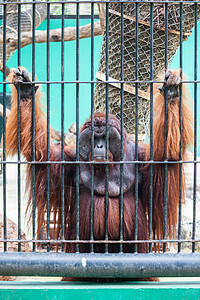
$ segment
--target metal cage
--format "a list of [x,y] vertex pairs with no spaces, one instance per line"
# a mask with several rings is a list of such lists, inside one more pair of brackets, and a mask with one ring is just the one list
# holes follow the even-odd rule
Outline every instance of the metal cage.
[[[61,91],[61,148],[62,158],[60,162],[62,173],[61,191],[62,207],[62,222],[61,235],[56,239],[52,237],[51,216],[49,199],[50,187],[50,166],[58,162],[50,161],[50,86],[56,82],[50,82],[50,71],[51,67],[49,53],[51,39],[50,32],[50,7],[53,2],[47,1],[26,2],[18,1],[13,3],[17,8],[18,23],[16,33],[18,37],[17,45],[18,65],[20,67],[22,59],[21,52],[22,21],[21,6],[27,5],[32,6],[32,59],[32,77],[33,85],[40,83],[47,86],[47,107],[46,112],[48,153],[46,162],[41,163],[46,166],[47,172],[47,198],[46,225],[38,238],[36,234],[36,221],[37,217],[35,209],[35,166],[41,164],[35,160],[35,109],[34,111],[35,91],[33,87],[33,116],[32,131],[33,137],[32,162],[25,162],[20,153],[20,107],[18,104],[18,151],[16,160],[8,159],[6,153],[6,97],[9,82],[6,81],[7,38],[10,34],[7,30],[7,9],[11,2],[4,1],[0,3],[3,13],[3,19],[1,40],[3,47],[3,59],[2,63],[3,81],[0,83],[3,87],[3,123],[2,146],[2,171],[2,175],[3,233],[0,243],[4,246],[0,255],[0,274],[11,276],[54,276],[73,277],[134,278],[170,276],[200,276],[200,254],[194,250],[200,241],[196,236],[197,174],[198,159],[197,154],[197,90],[199,82],[197,78],[197,25],[199,17],[199,1],[154,1],[132,0],[106,1],[81,0],[75,1],[56,1],[61,7],[61,59],[60,72],[61,78],[59,82]],[[194,62],[194,80],[183,81],[194,85],[193,105],[194,121],[194,146],[193,159],[183,162],[181,153],[178,163],[181,169],[182,165],[191,164],[193,168],[193,221],[191,238],[182,238],[181,230],[182,210],[182,186],[180,180],[179,193],[179,212],[176,238],[172,239],[168,238],[166,226],[167,194],[165,190],[164,204],[165,208],[164,235],[161,239],[154,239],[152,231],[152,218],[149,219],[149,237],[147,241],[137,240],[138,186],[138,167],[142,162],[138,160],[138,138],[140,134],[138,126],[139,108],[141,99],[140,86],[150,86],[149,95],[149,103],[146,107],[145,128],[149,122],[149,138],[151,147],[150,160],[151,179],[153,175],[153,167],[157,162],[153,161],[153,84],[157,82],[164,83],[154,75],[154,68],[156,45],[154,45],[155,22],[154,17],[155,7],[162,6],[164,10],[162,32],[163,49],[165,55],[161,65],[167,70],[170,57],[168,47],[171,40],[171,21],[168,8],[174,4],[180,15],[175,19],[179,28],[179,35],[175,33],[176,45],[180,50],[180,68],[182,68],[184,58],[183,51],[183,44],[185,36],[185,24],[183,18],[184,9],[189,6],[193,13],[191,17],[193,24],[190,29],[194,26]],[[90,247],[90,253],[79,253],[79,246],[87,241],[79,239],[79,187],[80,181],[79,174],[81,162],[79,158],[79,118],[81,113],[79,106],[80,84],[87,84],[91,92],[91,109],[92,123],[96,104],[97,99],[95,89],[104,87],[104,105],[107,123],[109,116],[111,98],[109,94],[117,79],[118,86],[113,88],[118,94],[119,99],[117,113],[121,121],[121,129],[124,125],[124,96],[129,97],[125,86],[128,84],[135,88],[134,103],[134,132],[131,132],[135,141],[136,155],[134,161],[129,162],[135,164],[135,201],[136,221],[133,243],[135,247],[134,253],[123,253],[123,246],[128,242],[123,239],[123,192],[120,196],[120,220],[119,239],[111,242],[108,238],[107,224],[105,226],[105,240],[95,241],[93,231],[93,220],[91,219],[91,233],[89,241]],[[65,9],[67,3],[74,4],[76,8],[76,80],[68,82],[64,80],[64,31]],[[79,81],[80,58],[79,49],[79,33],[80,5],[86,2],[90,4],[91,10],[90,16],[91,22],[91,81]],[[65,134],[64,129],[65,118],[64,113],[64,96],[66,84],[74,84],[76,88],[76,162],[64,161]],[[71,163],[76,164],[76,240],[70,241],[65,239],[65,230],[64,207],[65,203],[64,186],[64,166]],[[45,82],[37,82],[35,71],[35,58],[36,8],[38,4],[46,5],[47,32],[46,43],[47,47],[45,60],[47,77]],[[18,172],[18,193],[16,197],[18,204],[17,238],[12,239],[8,238],[6,167],[11,164],[16,164]],[[95,79],[94,68],[94,8],[96,4],[104,5],[105,11],[105,23],[103,43],[105,80]],[[23,196],[21,188],[22,167],[25,165],[32,165],[32,200],[33,209],[31,221],[32,233],[32,238],[26,240],[22,234],[22,220],[21,209]],[[120,26],[118,30],[120,34],[120,50],[118,78],[110,79],[109,67],[110,63],[109,58],[111,54],[109,46],[110,33],[111,11],[113,7],[120,9],[117,16]],[[126,43],[124,33],[127,22],[133,24],[134,42],[134,63],[131,70],[134,74],[133,80],[126,79],[124,54]],[[139,65],[140,39],[142,35],[141,26],[148,27],[147,37],[149,45],[148,54],[148,78],[141,78]],[[138,9],[143,5],[148,8],[148,26],[140,22],[141,10]],[[146,242],[149,246],[149,253],[137,253],[137,245]],[[123,182],[123,135],[121,141],[121,159],[118,163],[121,171],[121,186]],[[105,243],[105,253],[94,253],[94,243]],[[109,253],[108,248],[110,242],[119,244],[119,253]],[[76,246],[76,253],[65,253],[65,245],[73,242]],[[134,6],[134,14],[124,19],[124,9]],[[181,248],[184,243],[190,243],[192,247],[190,253],[182,253]],[[94,216],[94,191],[91,190],[91,218]],[[105,181],[105,186],[108,187],[108,169],[109,163],[107,154]],[[10,252],[8,246],[15,242],[17,246],[17,252]],[[87,163],[91,165],[92,183],[94,186],[94,161]],[[152,209],[153,193],[151,180],[150,189],[150,212]],[[31,246],[31,252],[22,251],[22,246],[27,243]],[[160,253],[154,253],[153,244],[161,244]],[[108,192],[106,192],[105,214],[107,223]],[[176,248],[174,253],[167,253],[167,246]],[[169,162],[166,160],[162,162],[167,170]],[[130,113],[126,112],[126,127]],[[167,177],[165,173],[165,184],[167,189]],[[94,124],[92,124],[92,136],[94,133]],[[107,145],[110,139],[107,134]],[[91,140],[92,146],[95,140]]]

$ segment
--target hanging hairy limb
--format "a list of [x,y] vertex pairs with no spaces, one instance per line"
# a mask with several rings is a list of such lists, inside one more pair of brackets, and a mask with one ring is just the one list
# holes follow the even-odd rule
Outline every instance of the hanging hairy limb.
[[[165,81],[160,93],[155,90],[156,86],[154,89],[154,112],[155,110],[153,125],[153,160],[164,160],[164,156],[165,136],[164,132],[165,130],[165,122],[167,122],[167,131],[166,150],[167,160],[179,160],[180,150],[180,142],[181,138],[180,125],[180,70],[173,71],[167,70],[165,76]],[[188,146],[193,144],[193,120],[191,111],[189,94],[186,88],[184,82],[182,85],[182,143],[183,160],[186,155],[186,150]],[[167,90],[168,96],[168,118],[169,119],[165,120],[165,90]]]
[[[62,138],[61,133],[61,132],[56,130],[52,128],[51,127],[50,135],[51,133],[51,137],[53,140],[60,141],[61,141]],[[0,116],[3,117],[3,106],[4,105],[0,104]],[[9,117],[10,113],[10,109],[6,108],[6,120]],[[12,71],[11,70],[7,68],[8,70],[8,75],[7,75],[5,76],[9,76],[9,75]],[[11,76],[12,78],[12,75]]]
[[[154,86],[154,109],[153,132],[153,161],[163,161],[167,158],[167,161],[178,161],[180,158],[180,144],[181,140],[180,121],[180,71],[166,71],[164,84],[162,89],[158,90],[157,86]],[[163,238],[164,230],[164,197],[165,189],[164,185],[165,177],[165,164],[153,164],[153,207],[152,211],[153,215],[153,231],[156,238]],[[179,163],[167,163],[167,170],[167,231],[170,238],[175,234],[175,228],[177,223],[177,219],[179,199],[179,172],[180,168]],[[182,84],[182,159],[186,161],[186,149],[193,144],[193,120],[187,91],[184,84]],[[143,190],[146,208],[148,212],[149,204],[150,167],[148,166],[143,170],[146,177],[145,186]],[[168,90],[168,107],[167,120],[165,120],[165,91]],[[146,151],[146,156],[145,160],[150,160],[150,145],[148,145]],[[184,193],[184,168],[182,168],[182,196]],[[166,147],[165,144],[165,124],[167,121],[167,126]]]
[[[10,79],[13,84],[12,93],[12,102],[11,111],[7,120],[6,135],[7,152],[12,155],[16,153],[18,148],[18,107],[18,97],[17,92],[18,86],[20,90],[20,139],[21,153],[25,156],[28,161],[32,161],[32,120],[32,84],[29,79],[28,72],[25,70],[15,69],[10,75]],[[44,114],[41,108],[39,100],[41,96],[38,90],[38,86],[35,86],[35,158],[37,161],[46,160],[46,122],[44,118]],[[24,81],[27,84],[23,84]]]
[[[47,124],[44,113],[42,110],[40,100],[41,95],[37,85],[33,87],[33,85],[26,70],[20,68],[14,69],[10,75],[9,80],[13,83],[12,94],[12,101],[11,110],[7,121],[6,132],[6,146],[7,154],[13,155],[18,152],[18,90],[20,90],[20,152],[23,154],[27,161],[33,163],[35,167],[34,170],[34,182],[32,178],[32,164],[27,164],[27,176],[26,178],[29,195],[28,209],[32,207],[32,188],[34,184],[35,190],[35,206],[40,215],[38,219],[38,228],[42,228],[44,224],[47,207],[47,158],[51,161],[58,162],[49,166],[49,179],[50,187],[49,191],[50,203],[50,209],[54,214],[56,219],[57,214],[61,214],[61,163],[61,149],[60,145],[56,145],[52,142],[50,142],[50,148],[49,159],[47,155]],[[65,147],[65,160],[73,160],[73,148]],[[34,113],[35,117],[35,127],[33,130],[33,100],[32,93],[35,89]],[[65,165],[66,182],[70,181],[67,176],[71,169],[71,165]],[[35,149],[35,155],[33,155],[33,149]]]

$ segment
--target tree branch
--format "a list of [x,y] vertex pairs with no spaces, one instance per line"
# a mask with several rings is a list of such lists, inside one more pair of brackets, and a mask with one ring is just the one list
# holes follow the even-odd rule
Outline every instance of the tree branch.
[[106,19],[106,4],[98,3],[98,7],[99,13],[100,22],[102,30],[103,33],[105,29]]
[[[6,66],[5,67],[5,71],[6,75],[5,73],[6,77],[10,74],[11,70]],[[3,74],[4,69],[3,66],[3,64],[0,60],[0,70]]]
[[[11,34],[7,33],[6,38],[7,51],[8,53],[12,52],[16,50],[18,46],[18,36],[15,34]],[[76,40],[76,27],[68,27],[64,29],[64,41],[71,41]],[[26,32],[21,32],[21,48],[22,48],[30,44],[32,44],[32,34],[31,30]],[[88,25],[80,26],[79,29],[79,39],[87,38],[91,37],[91,24],[86,24]],[[62,40],[61,28],[57,29],[50,30],[49,42],[58,42]],[[35,43],[46,43],[47,41],[47,32],[46,30],[42,31],[36,30],[35,33]],[[100,21],[98,21],[94,23],[94,36],[102,35],[102,31],[100,23]],[[4,43],[3,42],[3,35],[0,35],[0,44]]]

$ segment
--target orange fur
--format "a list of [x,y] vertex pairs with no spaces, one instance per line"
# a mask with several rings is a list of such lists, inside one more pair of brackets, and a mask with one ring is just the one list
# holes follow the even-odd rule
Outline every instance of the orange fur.
[[[165,141],[165,101],[164,96],[158,89],[159,84],[154,84],[154,108],[153,131],[153,161],[164,161]],[[165,165],[154,164],[153,169],[153,227],[155,238],[163,238],[164,230],[164,183]],[[180,129],[180,99],[176,98],[168,102],[167,136],[166,145],[167,161],[178,161],[180,158],[180,142],[181,138]],[[174,235],[177,222],[179,195],[179,164],[172,163],[174,164],[168,164],[167,169],[167,226],[169,237],[170,238]],[[187,160],[186,152],[187,148],[193,145],[193,120],[191,111],[190,100],[189,102],[190,97],[185,84],[183,82],[182,87],[182,159]],[[184,198],[184,168],[182,165],[182,198]],[[150,145],[148,145],[146,151],[145,160],[150,160]],[[150,178],[149,179],[150,173],[148,168],[145,173],[148,179],[146,184],[148,189]],[[180,75],[180,70],[176,70],[172,73]],[[149,199],[145,205],[149,206]]]
[[[32,161],[32,102],[31,101],[27,102],[20,102],[20,122],[21,120],[20,133],[21,138],[20,141],[21,153],[26,157],[27,161]],[[39,90],[35,95],[35,151],[36,149],[35,157],[36,161],[46,160],[46,143],[47,137],[46,130],[47,126],[46,125],[45,116],[41,108],[41,102],[40,104],[41,94]],[[18,104],[17,89],[13,86],[12,91],[11,107],[11,111],[7,123],[6,132],[6,136],[7,154],[13,155],[17,153],[18,147],[17,139],[18,123],[18,115],[17,117]],[[8,79],[12,79],[12,71]]]
[[[168,119],[165,120],[165,101],[163,96],[154,85],[154,111],[153,136],[153,161],[164,161],[164,141],[165,121],[167,122],[167,133],[166,152],[168,161],[178,161],[180,154],[180,126],[179,111],[180,99],[178,98],[168,101]],[[50,161],[57,162],[49,166],[50,176],[50,210],[53,214],[55,238],[60,238],[62,230],[62,216],[61,183],[63,174],[61,163],[61,145],[50,144]],[[75,164],[64,164],[64,215],[65,239],[72,240],[76,238],[76,169]],[[153,230],[155,238],[164,238],[164,182],[165,168],[164,164],[154,164],[153,169]],[[167,229],[169,237],[173,236],[177,222],[179,195],[179,163],[172,163],[167,165]],[[138,168],[142,179],[139,187],[138,208],[138,232],[137,239],[144,240],[148,238],[149,191],[150,187],[150,164]],[[47,208],[47,164],[35,164],[35,206],[38,213],[38,231],[44,227]],[[38,90],[35,99],[35,162],[45,162],[47,158],[47,125],[40,104],[40,94]],[[30,98],[30,101],[20,102],[20,119],[21,123],[20,132],[21,151],[28,161],[32,163],[32,102]],[[123,194],[123,234],[124,240],[129,241],[135,239],[135,202],[134,185]],[[91,220],[91,191],[80,183],[80,196],[79,200],[80,210],[79,224],[80,232],[80,239],[89,240],[90,236]],[[187,147],[193,144],[193,121],[186,90],[183,83],[182,123],[183,133],[182,145],[183,159],[185,161]],[[13,87],[11,112],[7,122],[7,133],[6,137],[7,147],[7,153],[13,155],[18,151],[17,136],[17,91]],[[120,197],[108,197],[108,240],[119,240],[120,208]],[[99,240],[105,238],[105,196],[94,194],[94,239]],[[150,145],[139,143],[139,160],[150,161]],[[64,150],[64,161],[76,161],[75,146],[66,146]],[[31,164],[28,168],[27,181],[30,195],[28,204],[31,208],[32,196],[32,169]],[[115,117],[109,114],[109,125],[114,127],[121,133],[120,121]],[[105,113],[96,113],[93,120],[104,126],[106,122]],[[138,252],[143,253],[148,251],[147,243],[138,243]],[[105,252],[105,245],[96,243],[94,247],[94,252]],[[109,243],[109,252],[119,252],[119,245],[115,243]],[[90,247],[89,243],[80,244],[80,252],[90,252]],[[123,247],[124,252],[133,252],[134,244],[126,243]],[[75,245],[69,242],[64,249],[68,252],[76,252]],[[91,119],[88,119],[80,129],[80,133],[86,128],[91,126]],[[127,141],[131,143],[124,129],[124,152],[128,151],[125,146]],[[182,187],[184,192],[184,168],[183,169]],[[103,179],[106,176],[101,170]]]

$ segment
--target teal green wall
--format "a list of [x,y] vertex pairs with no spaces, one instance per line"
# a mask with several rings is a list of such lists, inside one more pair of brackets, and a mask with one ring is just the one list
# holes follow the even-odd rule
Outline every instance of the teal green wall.
[[[61,122],[60,118],[61,112],[61,84],[51,84],[50,87],[51,126],[59,131],[61,127]],[[83,39],[79,41],[80,45],[79,56],[80,54],[80,80],[87,81],[91,79],[91,39]],[[65,132],[71,124],[76,121],[76,84],[65,84]],[[76,41],[65,42],[64,57],[64,63],[65,81],[72,81],[76,79]],[[191,35],[187,41],[183,43],[183,71],[189,80],[194,80],[194,34]],[[50,43],[50,80],[55,81],[61,81],[61,42],[56,43]],[[80,84],[80,123],[81,125],[90,114],[90,107],[91,99],[90,84]],[[46,43],[42,44],[36,44],[36,58],[35,62],[36,68],[36,74],[39,81],[46,81]],[[32,44],[26,47],[21,49],[21,65],[27,68],[31,73],[32,67]],[[94,37],[94,56],[94,75],[98,68],[98,64],[100,55],[102,36]],[[179,49],[170,65],[171,68],[179,68],[180,66]],[[61,28],[61,20],[50,19],[50,29]],[[10,59],[8,62],[8,67],[13,67],[17,66],[17,51]],[[71,20],[67,19],[65,22],[65,27],[76,25],[76,20]],[[198,101],[200,97],[200,90],[198,84],[198,96],[197,102],[198,108],[198,116],[200,111],[200,101]],[[193,98],[194,92],[194,85],[190,83],[189,89]],[[46,30],[46,21],[44,21],[38,29],[42,30]],[[200,39],[199,38],[197,48],[198,50],[197,57],[200,58]],[[80,20],[80,25],[84,25],[91,22],[88,20],[84,20]],[[200,59],[197,59],[197,70],[200,69]],[[199,138],[198,147],[198,153],[200,156],[200,140]],[[44,95],[47,87],[44,84],[43,87]],[[200,31],[200,22],[198,25],[198,36]],[[198,124],[200,124],[200,116],[197,117]],[[200,75],[198,71],[198,80],[200,80]],[[0,80],[2,80],[2,74],[0,74]]]
[[[187,81],[188,80],[194,80],[194,67],[195,63],[194,56],[194,43],[195,39],[194,34],[194,29],[192,33],[192,34],[188,39],[187,41],[183,43],[183,69],[182,67],[183,72],[186,76]],[[200,86],[198,83],[197,85],[197,122],[198,126],[197,131],[197,152],[200,157],[200,134],[199,130],[200,126]],[[197,34],[198,38],[197,43],[197,80],[200,80],[200,45],[200,23],[199,21],[197,28]],[[174,68],[175,69],[180,68],[180,50],[179,48],[174,58],[170,64],[170,68]],[[194,101],[194,84],[191,83],[187,85],[192,98],[192,101]],[[193,106],[193,113],[194,111],[194,104]]]

